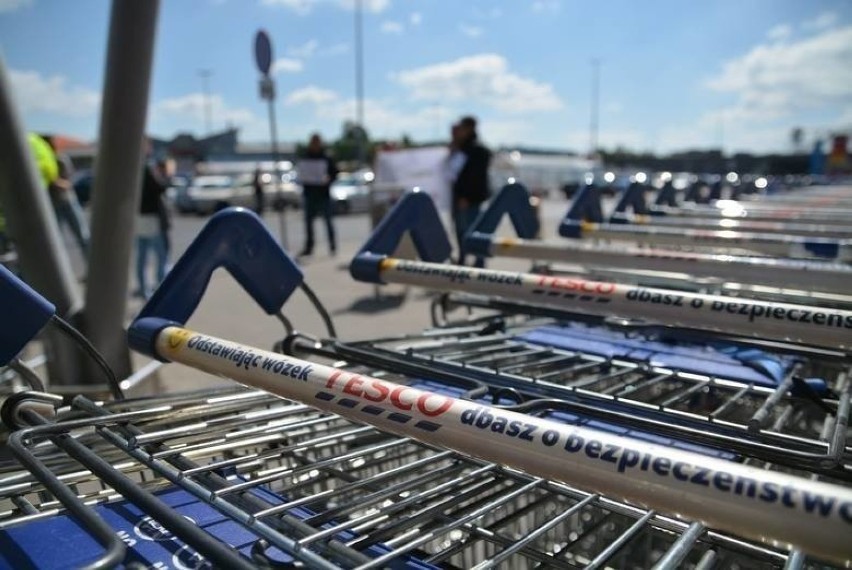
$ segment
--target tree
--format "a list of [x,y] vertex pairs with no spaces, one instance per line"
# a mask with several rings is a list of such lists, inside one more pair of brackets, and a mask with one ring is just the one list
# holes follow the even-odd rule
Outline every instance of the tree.
[[799,153],[802,145],[804,136],[804,130],[800,127],[794,127],[791,131],[790,138],[794,153]]
[[355,161],[359,160],[359,150],[362,144],[365,154],[364,159],[368,161],[371,159],[371,147],[369,135],[363,127],[352,121],[345,121],[343,124],[340,138],[332,144],[332,148],[337,161]]

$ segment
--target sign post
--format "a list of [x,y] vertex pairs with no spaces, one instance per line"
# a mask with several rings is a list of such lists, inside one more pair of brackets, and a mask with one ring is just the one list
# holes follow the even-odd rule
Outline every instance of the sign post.
[[255,37],[254,48],[256,66],[262,75],[259,84],[259,91],[261,99],[267,101],[272,155],[274,163],[273,174],[275,183],[277,203],[278,203],[279,230],[281,245],[285,250],[289,250],[286,226],[286,207],[282,191],[282,174],[279,167],[280,161],[277,138],[277,126],[274,102],[276,93],[274,80],[270,74],[272,62],[272,46],[269,36],[265,30],[258,30]]

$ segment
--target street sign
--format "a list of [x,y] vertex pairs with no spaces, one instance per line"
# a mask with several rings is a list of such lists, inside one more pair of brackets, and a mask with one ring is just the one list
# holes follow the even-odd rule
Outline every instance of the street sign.
[[261,100],[273,101],[275,97],[275,87],[274,80],[266,74],[265,76],[260,79],[259,90]]
[[272,59],[272,48],[269,36],[264,30],[258,30],[255,37],[254,49],[255,55],[255,61],[259,70],[263,75],[268,76],[271,67]]

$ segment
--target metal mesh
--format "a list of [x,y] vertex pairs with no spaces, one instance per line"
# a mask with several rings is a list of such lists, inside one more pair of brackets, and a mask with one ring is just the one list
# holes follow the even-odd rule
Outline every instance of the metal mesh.
[[[132,493],[121,494],[52,444],[57,436],[70,435],[145,490],[157,492],[180,487],[247,528],[253,537],[252,562],[261,565],[288,550],[296,560],[304,561],[307,551],[341,567],[384,567],[405,561],[448,568],[571,568],[578,567],[647,568],[667,556],[682,567],[703,567],[712,560],[717,566],[751,568],[784,565],[789,553],[750,544],[643,509],[387,434],[259,392],[234,390],[100,406],[79,397],[59,422],[24,432],[25,452],[48,464],[53,475],[88,504],[136,500]],[[30,472],[16,472],[0,477],[0,531],[57,514],[63,506]],[[203,543],[195,548],[204,555]]]
[[[849,481],[850,450],[846,423],[836,419],[848,417],[851,388],[845,363],[822,362],[817,359],[800,359],[775,389],[718,376],[688,372],[629,357],[611,358],[527,342],[518,336],[538,325],[528,324],[500,332],[482,333],[483,327],[435,329],[424,335],[383,339],[348,344],[336,343],[330,346],[343,358],[414,375],[441,376],[465,387],[467,397],[487,392],[494,403],[515,404],[524,411],[565,410],[593,418],[734,452],[791,470],[818,472],[829,477]],[[802,377],[820,376],[837,398],[821,400],[802,387]]]

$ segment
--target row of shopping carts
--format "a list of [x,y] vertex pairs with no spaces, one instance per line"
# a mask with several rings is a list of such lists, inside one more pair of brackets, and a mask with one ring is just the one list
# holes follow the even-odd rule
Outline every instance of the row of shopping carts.
[[[473,254],[529,259],[530,272],[504,271],[448,265],[451,245],[427,194],[407,194],[382,222],[350,265],[358,280],[423,286],[439,292],[433,304],[434,327],[416,334],[349,342],[335,337],[333,325],[296,266],[252,213],[236,210],[215,215],[130,327],[129,342],[137,351],[234,379],[242,385],[208,391],[102,402],[32,391],[14,393],[1,408],[9,455],[0,479],[0,567],[246,568],[250,567],[467,568],[745,568],[846,566],[852,561],[849,420],[852,313],[839,261],[800,260],[698,248],[687,235],[681,245],[690,251],[619,245],[595,239],[543,240],[525,188],[510,184],[496,196],[462,245]],[[185,329],[214,269],[225,267],[268,315],[278,315],[289,330],[281,308],[296,288],[307,292],[327,322],[326,335],[290,334],[270,352]],[[0,303],[19,317],[0,337],[4,363],[43,326],[56,322],[49,305],[9,274],[3,274]],[[408,233],[421,260],[396,259],[393,252]],[[520,237],[500,238],[495,231],[507,213]],[[778,286],[781,275],[798,276],[793,286]],[[671,266],[645,266],[641,260],[661,260]],[[708,271],[690,280],[687,269]]]

